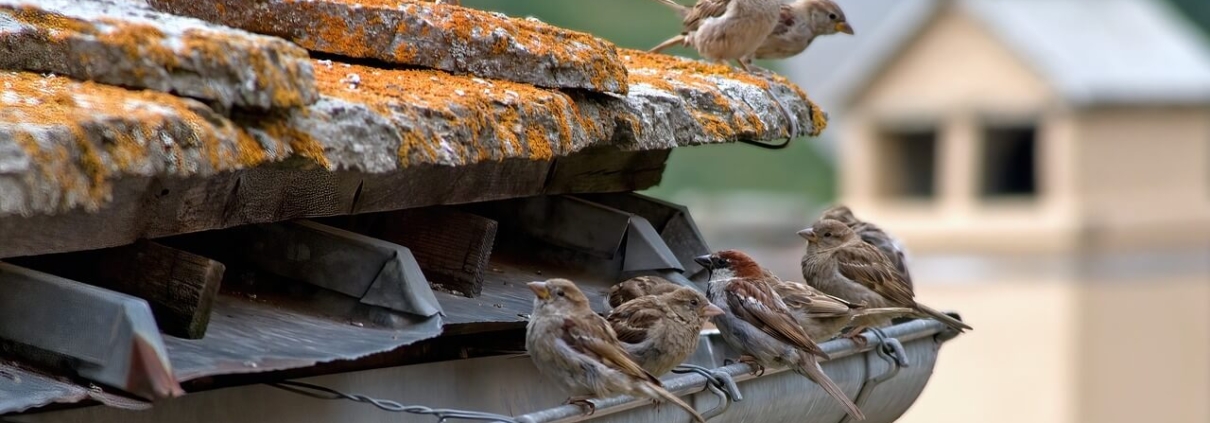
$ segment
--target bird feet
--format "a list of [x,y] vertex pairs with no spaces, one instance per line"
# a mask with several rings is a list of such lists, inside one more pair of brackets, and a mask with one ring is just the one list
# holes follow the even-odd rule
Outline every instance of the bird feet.
[[579,406],[582,409],[586,409],[585,413],[589,416],[593,415],[595,412],[595,404],[589,400],[593,397],[587,396],[572,396],[574,397],[569,397],[565,403],[567,404]]
[[864,347],[868,345],[868,341],[861,333],[868,328],[865,326],[858,326],[852,328],[841,337],[851,341],[859,347]]
[[753,367],[751,374],[758,377],[763,376],[766,370],[764,366],[758,362],[756,358],[752,356],[746,355],[741,355],[737,361],[740,363],[747,364]]

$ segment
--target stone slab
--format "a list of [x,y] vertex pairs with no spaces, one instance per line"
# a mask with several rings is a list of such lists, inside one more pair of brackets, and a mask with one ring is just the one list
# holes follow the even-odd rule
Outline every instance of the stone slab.
[[77,79],[135,88],[155,90],[217,103],[226,108],[234,107],[256,109],[293,108],[313,103],[317,98],[307,51],[284,40],[211,24],[199,20],[152,11],[135,1],[97,0],[0,0],[0,69],[60,74]]

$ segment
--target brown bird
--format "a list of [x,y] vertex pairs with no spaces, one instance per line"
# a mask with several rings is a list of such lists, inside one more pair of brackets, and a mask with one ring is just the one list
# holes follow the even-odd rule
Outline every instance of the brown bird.
[[658,295],[674,291],[683,286],[663,278],[655,276],[638,276],[614,285],[610,289],[607,296],[607,305],[611,308],[615,308],[624,303],[639,297],[646,295]]
[[[754,54],[755,59],[783,59],[797,55],[806,50],[817,37],[839,33],[854,34],[854,30],[848,22],[842,9],[832,0],[798,0],[792,3],[780,5],[778,22],[773,30],[757,49]],[[684,35],[678,35],[653,48],[651,52],[659,52],[673,45],[684,44]],[[745,65],[751,66],[750,59]]]
[[[853,230],[839,220],[825,219],[817,222],[811,227],[800,231],[799,235],[809,242],[801,262],[803,277],[808,284],[826,293],[854,303],[862,303],[871,307],[903,307],[913,309],[960,331],[972,329],[969,325],[915,301],[912,289],[906,284],[902,275],[888,259],[875,247],[861,240]],[[879,327],[891,324],[891,317],[887,315],[861,317],[855,320],[856,327],[844,336],[856,340],[858,333],[868,327]]]
[[644,370],[657,377],[667,373],[690,356],[697,349],[701,328],[710,317],[722,314],[722,310],[713,304],[701,293],[691,287],[675,286],[673,291],[657,295],[647,295],[638,297],[619,305],[605,317],[629,354]]
[[750,71],[748,64],[758,48],[774,30],[780,17],[780,0],[699,0],[691,9],[672,0],[655,0],[670,7],[681,16],[683,29],[681,34],[668,40],[651,50],[658,51],[675,44],[681,44],[694,48],[700,56],[710,61],[721,62],[735,60],[746,71]]
[[820,385],[826,393],[842,405],[851,416],[859,420],[865,419],[863,413],[823,371],[816,357],[828,357],[795,320],[787,306],[771,287],[770,279],[758,264],[744,253],[734,250],[726,250],[714,254],[698,257],[694,260],[709,270],[711,275],[707,295],[712,303],[724,310],[725,314],[714,317],[714,322],[725,341],[744,353],[738,361],[757,365],[758,373],[768,366],[784,365]]
[[837,220],[854,230],[863,241],[876,247],[894,266],[903,276],[904,281],[910,289],[914,290],[913,282],[906,263],[905,251],[900,242],[879,227],[871,223],[857,219],[849,207],[842,205],[836,205],[823,213],[820,219],[830,219]]
[[592,311],[587,298],[571,281],[564,279],[551,279],[544,282],[529,282],[528,287],[535,293],[534,308],[527,326],[526,348],[539,372],[571,393],[566,403],[587,407],[590,415],[595,409],[589,398],[603,398],[621,394],[672,402],[688,412],[698,423],[705,423],[704,419],[691,407],[675,395],[665,390],[659,380],[644,370],[631,359],[606,320]]
[[798,282],[780,280],[773,283],[774,291],[781,297],[795,319],[812,339],[819,341],[831,340],[841,333],[842,329],[859,317],[882,315],[898,316],[915,314],[914,310],[907,308],[869,308],[859,304],[855,304],[822,292],[808,285]]

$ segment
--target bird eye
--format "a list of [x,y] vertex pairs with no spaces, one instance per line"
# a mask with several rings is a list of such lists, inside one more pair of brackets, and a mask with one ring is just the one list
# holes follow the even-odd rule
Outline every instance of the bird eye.
[[691,300],[691,302],[690,302],[692,306],[697,306],[699,304],[698,300],[694,299],[695,300]]
[[834,20],[835,20],[839,17],[834,13],[830,13],[828,16],[829,16],[829,19]]
[[561,296],[559,297],[564,297],[565,295],[564,291],[560,290],[558,291],[556,291],[556,295]]
[[831,237],[832,235],[832,233],[831,232],[827,232],[823,235],[826,237]]

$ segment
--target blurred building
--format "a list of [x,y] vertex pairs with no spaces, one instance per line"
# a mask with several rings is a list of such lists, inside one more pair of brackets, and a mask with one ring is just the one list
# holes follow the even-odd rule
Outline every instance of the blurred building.
[[[902,237],[911,250],[922,301],[960,310],[977,329],[942,358],[934,384],[904,421],[1067,422],[1210,422],[1210,251],[1210,48],[1201,34],[1164,2],[1153,0],[1008,0],[922,1],[900,2],[867,28],[856,22],[860,40],[841,54],[801,61],[804,85],[822,87],[825,108],[842,122],[830,131],[837,144],[841,201]],[[840,3],[855,20],[878,4]]]

